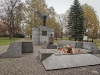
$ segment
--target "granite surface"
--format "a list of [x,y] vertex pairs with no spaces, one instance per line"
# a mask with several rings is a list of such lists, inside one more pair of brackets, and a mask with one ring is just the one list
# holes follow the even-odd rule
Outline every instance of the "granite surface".
[[89,54],[84,54],[70,55],[55,55],[53,54],[44,60],[42,62],[46,70],[51,70],[58,69],[62,69],[76,67],[86,66],[91,65],[95,65],[100,64],[100,58],[97,57],[93,55]]
[[0,53],[0,58],[17,58],[21,57],[22,47],[22,43],[20,42],[12,42],[9,46],[6,52],[2,53],[1,55]]
[[22,53],[33,53],[33,46],[32,42],[22,42]]

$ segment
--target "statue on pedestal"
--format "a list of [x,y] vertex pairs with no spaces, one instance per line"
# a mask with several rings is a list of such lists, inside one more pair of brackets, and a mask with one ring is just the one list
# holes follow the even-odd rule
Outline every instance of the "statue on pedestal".
[[37,12],[38,16],[42,19],[43,19],[43,26],[46,26],[46,21],[49,15],[49,14],[41,16],[43,15],[38,11]]

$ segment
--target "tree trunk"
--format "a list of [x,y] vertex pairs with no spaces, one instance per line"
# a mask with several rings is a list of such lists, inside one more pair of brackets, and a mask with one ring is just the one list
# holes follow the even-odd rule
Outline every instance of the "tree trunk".
[[12,39],[12,33],[10,31],[10,39]]
[[76,41],[76,38],[74,38],[74,41]]

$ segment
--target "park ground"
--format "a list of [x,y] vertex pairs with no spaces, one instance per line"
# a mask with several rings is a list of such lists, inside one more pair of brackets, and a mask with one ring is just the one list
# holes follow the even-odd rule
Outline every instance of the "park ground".
[[[26,38],[22,39],[24,38],[19,38],[9,39],[9,37],[0,37],[0,45],[8,45],[12,42],[23,40],[29,41],[33,41],[32,40],[31,38]],[[100,39],[94,39],[94,43],[96,44],[99,49],[100,47]],[[61,40],[61,38],[58,38],[58,40],[54,40],[54,43],[57,44],[59,40]],[[68,38],[63,38],[62,40],[68,40]],[[91,39],[90,40],[91,42]]]
[[[100,65],[90,66],[83,67],[71,68],[58,70],[46,71],[38,56],[38,50],[41,49],[42,46],[33,46],[33,48],[34,52],[32,53],[22,53],[21,58],[4,58],[0,59],[0,75],[100,75]],[[6,42],[10,41],[9,42],[9,43],[14,41],[30,41],[32,40],[28,38],[22,39],[18,39],[18,38],[13,40],[8,40],[8,37],[7,39],[6,37],[4,41],[7,40],[9,41],[6,41]],[[100,54],[96,54],[94,55],[100,58]],[[3,43],[2,45],[5,45],[4,42]],[[0,38],[0,39],[4,39],[4,38]],[[57,43],[57,41],[54,42]],[[8,43],[6,44],[7,46],[8,44]]]

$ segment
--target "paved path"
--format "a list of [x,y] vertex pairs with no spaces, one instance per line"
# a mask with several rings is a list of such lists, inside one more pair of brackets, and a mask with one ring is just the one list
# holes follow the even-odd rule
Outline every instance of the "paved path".
[[[42,46],[35,46],[33,47],[34,49],[34,53],[32,53],[22,54],[21,58],[6,58],[0,59],[0,75],[100,75],[100,65],[94,66],[80,67],[76,68],[64,69],[60,70],[46,71],[40,60],[38,56],[38,49],[42,48],[40,47]],[[96,56],[100,57],[100,54],[96,55]]]

